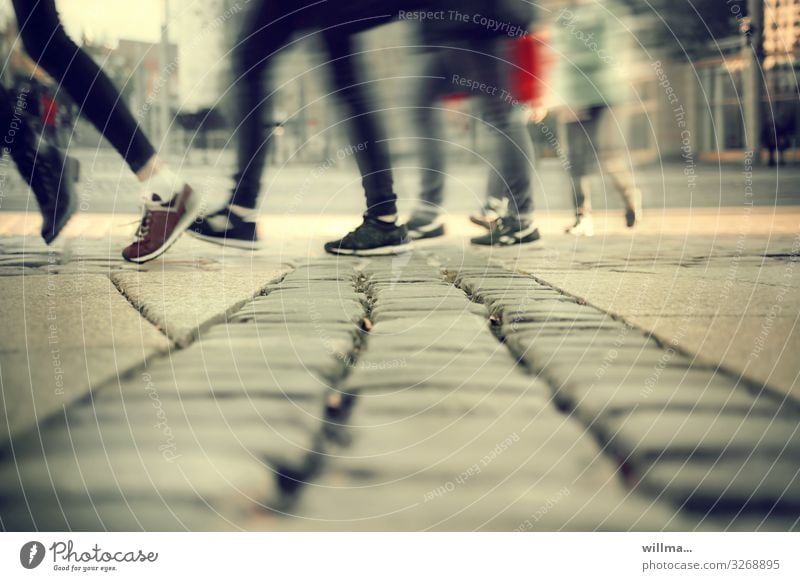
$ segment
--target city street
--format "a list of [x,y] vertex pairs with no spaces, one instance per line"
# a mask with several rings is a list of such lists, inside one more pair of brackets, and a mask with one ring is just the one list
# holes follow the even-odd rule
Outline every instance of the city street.
[[[260,225],[266,246],[255,253],[219,248],[184,236],[163,258],[138,268],[118,256],[135,227],[138,190],[120,163],[103,156],[82,156],[81,211],[52,248],[41,243],[36,203],[17,182],[6,181],[0,202],[0,310],[5,329],[0,340],[0,527],[6,530],[249,530],[287,531],[438,530],[469,531],[608,530],[800,530],[800,329],[800,172],[795,168],[757,169],[752,200],[745,193],[741,166],[702,166],[697,187],[688,189],[680,165],[636,171],[645,196],[645,221],[628,231],[614,194],[595,189],[596,237],[580,239],[562,234],[572,215],[558,166],[546,163],[536,187],[540,243],[515,248],[477,249],[468,242],[479,230],[466,219],[482,197],[485,178],[476,167],[454,167],[447,208],[448,234],[399,257],[363,259],[325,256],[321,244],[357,225],[362,202],[357,174],[349,165],[315,173],[313,165],[271,168]],[[201,190],[223,199],[231,162],[223,158],[183,168]],[[410,164],[397,172],[404,212],[411,209],[415,172]]]

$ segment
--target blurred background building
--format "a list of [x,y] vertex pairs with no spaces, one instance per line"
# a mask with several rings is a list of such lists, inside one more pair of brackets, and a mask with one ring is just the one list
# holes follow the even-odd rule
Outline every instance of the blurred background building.
[[[626,148],[634,162],[681,161],[688,141],[693,161],[742,160],[749,150],[760,150],[763,161],[769,160],[768,149],[783,149],[785,162],[800,162],[800,95],[797,76],[800,51],[800,0],[623,0],[603,2],[627,30],[625,62],[630,98],[615,108],[615,121],[624,135]],[[171,147],[196,146],[222,148],[231,146],[232,76],[229,54],[251,2],[238,0],[144,0],[134,16],[122,0],[101,2],[105,15],[86,16],[99,7],[97,0],[64,0],[58,2],[70,32],[109,73],[150,135],[172,135]],[[273,163],[308,162],[327,158],[344,139],[333,100],[327,99],[326,72],[319,66],[319,50],[312,39],[291,49],[279,60],[277,121],[281,126]],[[417,39],[412,22],[395,22],[363,35],[363,58],[391,131],[395,153],[400,158],[415,153],[408,140],[410,113],[405,109],[412,86]],[[480,124],[470,120],[471,102],[453,103],[448,125],[452,142],[479,149],[484,145]],[[9,0],[0,0],[0,19],[6,56],[19,49]],[[542,0],[540,23],[560,26],[553,20],[566,3],[555,0]],[[102,143],[87,124],[80,124],[75,138],[79,144],[98,146]],[[6,58],[3,81],[12,84],[19,75],[18,59]],[[557,156],[552,140],[540,148],[545,158]],[[547,119],[558,135],[558,120],[551,116]],[[460,155],[456,146],[451,155]]]
[[[633,15],[646,25],[640,27],[642,47],[654,59],[663,59],[666,76],[687,113],[688,130],[700,161],[735,161],[743,159],[749,151],[763,148],[761,159],[768,161],[767,148],[784,148],[786,161],[797,161],[800,141],[800,92],[798,88],[798,58],[800,54],[800,0],[697,0],[690,2],[653,2],[651,8],[643,3],[629,2]],[[651,158],[668,158],[679,155],[682,139],[676,126],[674,112],[664,98],[663,80],[644,77],[637,82],[648,106],[654,130],[649,129],[646,123],[631,122],[631,143],[644,145]],[[660,152],[653,151],[654,143],[659,143]]]

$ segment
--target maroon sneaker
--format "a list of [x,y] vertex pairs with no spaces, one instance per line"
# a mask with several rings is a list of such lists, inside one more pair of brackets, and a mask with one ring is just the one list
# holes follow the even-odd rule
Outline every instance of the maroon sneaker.
[[182,192],[175,194],[171,200],[165,201],[157,194],[153,193],[149,198],[145,200],[143,217],[137,231],[135,240],[123,250],[122,255],[125,260],[136,263],[143,263],[161,256],[198,217],[202,213],[203,205],[199,195],[194,192],[190,186],[185,184]]

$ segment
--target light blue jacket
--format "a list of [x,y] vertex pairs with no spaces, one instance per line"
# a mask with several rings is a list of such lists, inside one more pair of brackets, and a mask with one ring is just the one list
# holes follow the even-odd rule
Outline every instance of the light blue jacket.
[[629,58],[630,34],[623,23],[624,13],[615,2],[589,2],[581,5],[565,7],[555,14],[552,24],[552,41],[557,60],[553,78],[554,99],[557,103],[578,110],[601,105],[611,106],[626,100],[629,86],[624,74]]

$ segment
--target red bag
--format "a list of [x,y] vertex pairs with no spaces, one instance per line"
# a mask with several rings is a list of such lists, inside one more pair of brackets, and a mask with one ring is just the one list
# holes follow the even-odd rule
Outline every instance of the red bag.
[[546,45],[538,35],[529,34],[513,40],[511,55],[512,61],[515,65],[512,82],[512,88],[516,99],[522,102],[533,102],[542,97],[545,91],[545,77],[549,69]]

